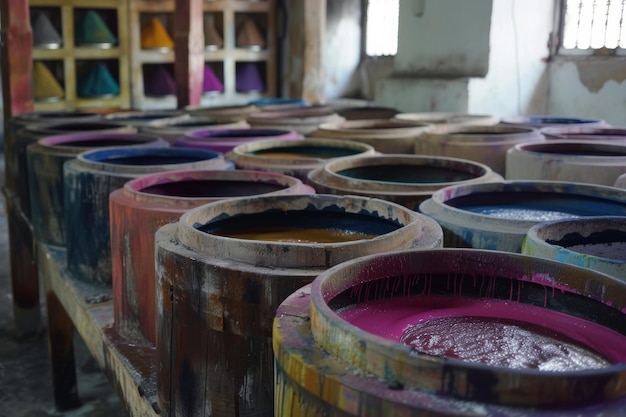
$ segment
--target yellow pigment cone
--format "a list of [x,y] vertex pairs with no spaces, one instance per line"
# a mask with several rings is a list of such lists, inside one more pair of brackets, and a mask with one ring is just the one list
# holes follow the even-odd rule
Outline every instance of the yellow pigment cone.
[[153,17],[141,29],[141,47],[145,49],[172,49],[174,46],[174,42],[167,32],[159,19],[155,17]]
[[61,85],[44,63],[37,61],[33,65],[33,89],[34,99],[37,101],[42,101],[60,98],[64,96],[64,91]]
[[204,29],[205,41],[205,45],[207,49],[219,49],[223,47],[223,39],[217,30],[214,23],[214,19],[212,15],[205,15]]
[[247,48],[258,48],[260,49],[265,48],[266,44],[265,40],[254,20],[250,18],[248,18],[241,24],[237,32],[236,43],[238,47]]

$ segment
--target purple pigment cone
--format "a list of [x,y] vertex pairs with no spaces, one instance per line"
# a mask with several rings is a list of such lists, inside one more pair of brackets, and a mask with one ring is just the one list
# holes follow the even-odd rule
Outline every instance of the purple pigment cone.
[[144,92],[146,96],[151,96],[160,97],[174,95],[176,94],[176,84],[172,76],[168,70],[163,64],[151,67],[144,67]]
[[115,96],[120,94],[120,88],[119,86],[104,63],[98,62],[91,67],[88,72],[81,77],[78,81],[77,90],[79,96],[84,97],[92,97]]
[[236,91],[255,91],[262,92],[266,89],[257,64],[253,63],[238,63],[236,71]]
[[221,81],[217,77],[209,65],[204,66],[203,91],[204,93],[213,92],[224,92],[224,87]]

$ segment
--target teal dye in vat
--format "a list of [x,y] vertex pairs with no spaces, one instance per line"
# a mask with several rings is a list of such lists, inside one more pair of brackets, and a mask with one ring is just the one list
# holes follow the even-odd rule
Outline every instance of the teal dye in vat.
[[514,220],[539,221],[547,221],[578,217],[603,215],[608,216],[626,216],[626,202],[621,202],[589,196],[571,195],[553,192],[549,193],[529,192],[499,192],[497,193],[478,193],[454,198],[445,202],[449,206],[468,211],[489,216]]
[[469,172],[445,168],[429,166],[412,166],[390,165],[375,165],[371,166],[363,166],[337,171],[337,175],[358,179],[386,182],[405,183],[409,184],[418,183],[438,183],[464,181],[475,178],[478,176]]
[[314,158],[327,159],[346,156],[354,155],[363,151],[347,148],[324,146],[290,146],[288,147],[279,147],[259,150],[248,153],[248,154],[258,156],[264,156],[278,158]]

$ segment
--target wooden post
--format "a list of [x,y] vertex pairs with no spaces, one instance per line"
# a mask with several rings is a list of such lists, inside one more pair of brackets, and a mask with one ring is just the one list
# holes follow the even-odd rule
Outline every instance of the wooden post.
[[176,0],[175,5],[174,33],[175,51],[174,75],[177,87],[177,108],[183,108],[188,105],[199,105],[202,93],[204,61],[203,0]]

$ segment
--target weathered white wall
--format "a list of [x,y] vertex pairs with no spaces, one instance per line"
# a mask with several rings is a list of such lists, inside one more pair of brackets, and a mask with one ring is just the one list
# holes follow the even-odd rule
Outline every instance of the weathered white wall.
[[546,60],[549,54],[548,45],[549,35],[552,29],[554,10],[552,1],[542,0],[498,0],[493,2],[490,39],[489,70],[485,78],[471,78],[469,85],[469,97],[468,112],[475,114],[488,114],[500,117],[515,116],[525,114],[546,114],[548,110],[548,70]]
[[598,118],[606,121],[612,125],[626,127],[626,58],[591,58],[575,59],[557,58],[550,64],[549,75],[550,90],[548,106],[551,114],[578,117]]

